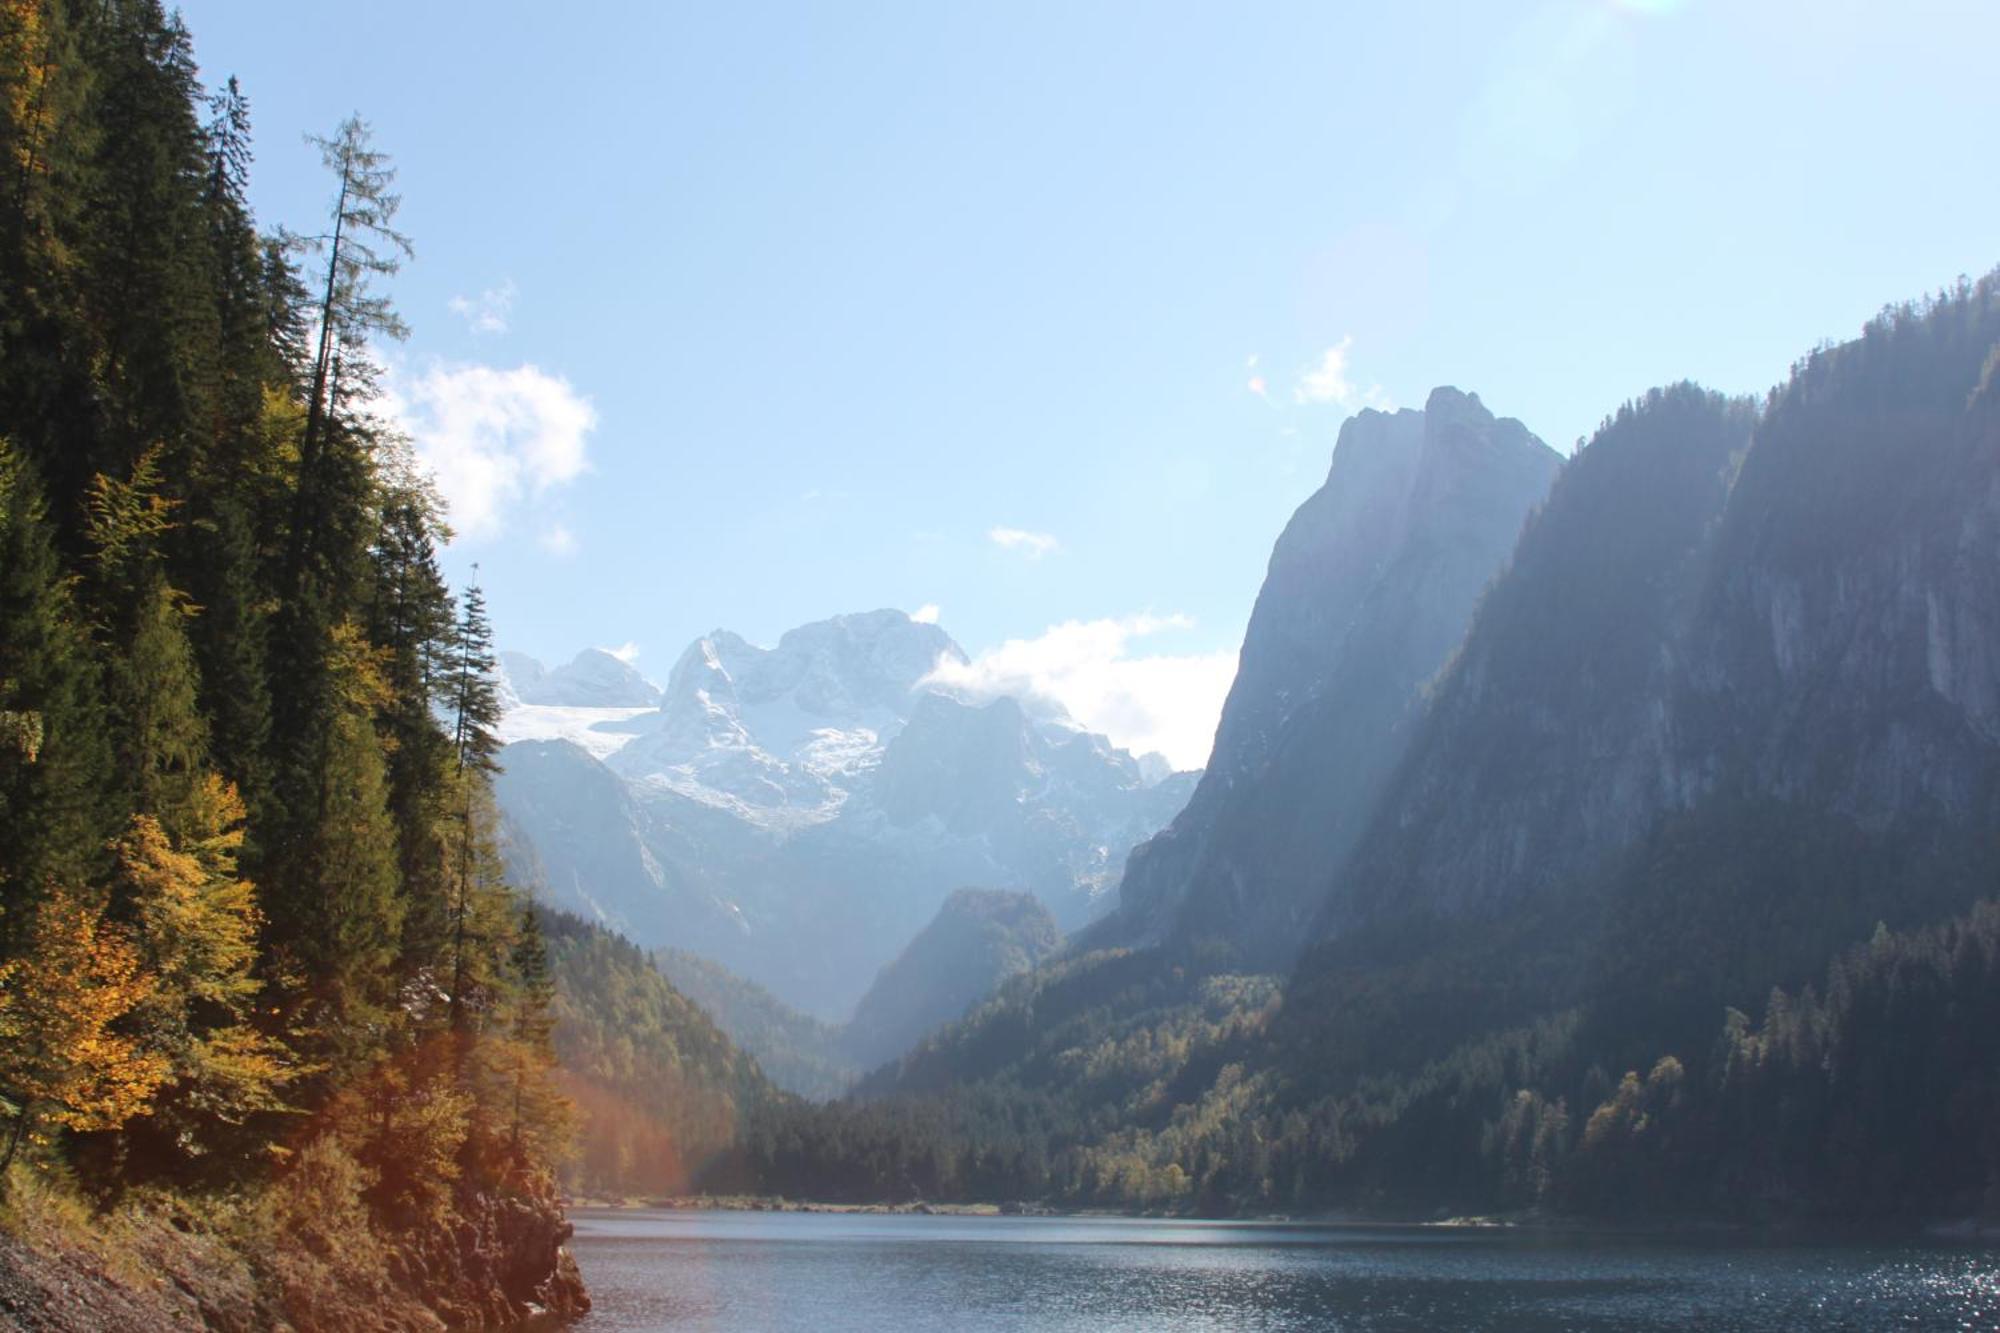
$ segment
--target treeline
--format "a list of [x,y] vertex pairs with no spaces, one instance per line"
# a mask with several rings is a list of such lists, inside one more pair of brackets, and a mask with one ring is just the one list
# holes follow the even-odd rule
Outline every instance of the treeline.
[[477,588],[455,600],[438,570],[446,517],[402,439],[373,413],[376,342],[404,331],[380,284],[411,251],[397,230],[393,170],[356,119],[318,143],[332,207],[307,235],[259,230],[246,200],[250,107],[235,83],[203,89],[185,30],[153,0],[8,0],[0,9],[0,1163],[15,1174],[62,1171],[100,1202],[142,1185],[192,1192],[307,1191],[300,1226],[355,1225],[384,1236],[432,1227],[491,1191],[543,1195],[569,1119],[550,1078],[551,992],[543,940],[500,877],[489,785],[497,748],[490,634]]
[[[1217,1215],[1334,1209],[1428,1216],[1442,1210],[1625,1218],[1702,1217],[1748,1222],[1892,1225],[2000,1213],[2000,1090],[1990,1038],[2000,1017],[2000,903],[1984,902],[1944,924],[1902,933],[1879,929],[1801,990],[1772,989],[1759,1017],[1726,1008],[1709,1038],[1627,1069],[1608,1064],[1580,1010],[1466,1041],[1440,1057],[1358,1078],[1343,1093],[1300,1100],[1262,1017],[1201,1021],[1193,1001],[1112,1014],[1114,1004],[1074,1012],[1031,1044],[1049,1051],[1082,1036],[1061,1080],[1036,1077],[1032,1051],[985,1077],[820,1107],[792,1101],[761,1106],[745,1137],[746,1168],[757,1186],[775,1194],[834,1200],[1027,1201]],[[1074,960],[1085,975],[1107,976],[1119,958]]]

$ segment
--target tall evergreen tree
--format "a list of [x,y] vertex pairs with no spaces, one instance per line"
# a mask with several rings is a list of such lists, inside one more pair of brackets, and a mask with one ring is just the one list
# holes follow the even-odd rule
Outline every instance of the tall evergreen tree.
[[71,598],[74,581],[61,567],[32,467],[12,446],[0,438],[0,713],[8,722],[0,744],[0,932],[13,932],[28,897],[49,881],[83,884],[103,862],[102,849],[117,821],[109,798],[111,764],[98,667]]
[[369,626],[371,639],[381,645],[389,700],[381,725],[389,742],[389,805],[397,827],[399,858],[407,903],[403,934],[404,967],[414,970],[431,964],[443,955],[450,897],[449,824],[457,815],[445,802],[455,766],[452,741],[440,724],[436,707],[451,684],[456,630],[450,595],[437,565],[436,536],[442,532],[441,507],[427,483],[406,463],[387,485],[376,546]]
[[497,662],[483,591],[476,581],[477,569],[475,565],[475,581],[465,590],[453,642],[452,685],[453,743],[459,767],[487,775],[499,770],[496,757],[501,746],[496,730],[501,714],[495,673]]
[[336,409],[341,402],[343,370],[350,376],[366,374],[365,348],[372,337],[404,338],[408,329],[389,301],[371,288],[375,279],[395,274],[413,251],[409,239],[393,227],[401,197],[392,191],[395,173],[386,155],[373,147],[371,129],[356,116],[344,120],[332,137],[314,139],[326,168],[338,180],[330,231],[324,241],[326,262],[316,310],[317,324],[300,455],[300,500],[294,519],[294,579],[300,577],[320,534],[322,496],[319,492],[320,473]]
[[466,589],[454,632],[452,666],[453,742],[462,801],[455,878],[451,903],[452,1026],[462,1033],[472,1020],[469,1004],[473,996],[486,902],[496,890],[504,892],[491,839],[490,775],[497,770],[499,702],[494,673],[497,663],[482,590],[475,579]]

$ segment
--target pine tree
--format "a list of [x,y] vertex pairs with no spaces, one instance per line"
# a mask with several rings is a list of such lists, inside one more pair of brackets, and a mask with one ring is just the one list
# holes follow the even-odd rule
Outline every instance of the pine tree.
[[189,631],[200,669],[202,709],[210,725],[213,761],[242,789],[261,790],[272,703],[265,671],[269,613],[264,582],[289,478],[282,454],[264,430],[267,392],[287,384],[293,371],[269,335],[264,254],[250,216],[246,192],[251,158],[248,101],[233,78],[210,101],[203,145],[207,167],[201,202],[206,221],[219,349],[210,434],[187,496],[185,520],[175,533],[174,566],[200,612]]
[[0,383],[0,416],[15,445],[36,466],[62,550],[72,550],[74,502],[90,473],[85,454],[99,427],[101,412],[94,372],[97,357],[79,293],[80,254],[92,221],[86,201],[97,130],[90,109],[99,79],[84,36],[89,22],[67,5],[38,0],[7,0],[0,12],[0,138],[7,150],[0,164]]
[[332,681],[333,712],[319,766],[319,802],[306,814],[295,872],[300,878],[265,902],[278,955],[269,961],[280,980],[296,973],[300,1020],[319,1027],[314,1045],[343,1067],[361,1059],[381,1040],[397,984],[394,967],[404,908],[397,868],[395,829],[388,812],[384,757],[372,721],[387,697],[373,649],[354,625],[344,623],[330,638],[327,672]]
[[94,577],[88,581],[99,616],[99,632],[111,667],[107,674],[110,720],[119,753],[118,770],[128,787],[123,802],[136,812],[164,817],[174,827],[206,762],[206,729],[196,703],[196,669],[185,628],[190,609],[184,598],[166,582],[162,549],[176,505],[162,497],[157,450],[141,456],[129,482],[116,482],[100,474],[92,480],[86,496],[86,534]]
[[126,475],[144,451],[160,449],[172,477],[184,483],[197,476],[212,419],[219,343],[211,252],[200,202],[208,171],[195,112],[198,89],[190,40],[181,23],[152,0],[128,0],[103,7],[89,27],[100,70],[91,111],[98,133],[88,180],[89,225],[82,231],[82,297],[96,345],[94,372],[103,412],[98,432],[70,443],[75,468],[90,474]]
[[555,986],[538,908],[531,902],[523,907],[511,961],[516,987],[513,1028],[514,1039],[535,1051],[552,1052],[553,1014]]
[[555,984],[538,910],[531,902],[521,909],[509,960],[511,977],[511,1020],[505,1032],[493,1034],[487,1045],[486,1071],[503,1109],[507,1155],[516,1170],[534,1161],[553,1161],[567,1153],[574,1115],[552,1079],[556,1056],[553,1043]]

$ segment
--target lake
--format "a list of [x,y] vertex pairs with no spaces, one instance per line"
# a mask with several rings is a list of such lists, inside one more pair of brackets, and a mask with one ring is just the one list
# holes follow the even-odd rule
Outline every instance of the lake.
[[574,1248],[597,1307],[578,1333],[666,1330],[1141,1330],[1655,1329],[1694,1326],[1750,1330],[2000,1328],[2000,1254],[1983,1248],[1931,1246],[1768,1246],[1479,1230],[1097,1218],[1026,1218],[579,1209]]

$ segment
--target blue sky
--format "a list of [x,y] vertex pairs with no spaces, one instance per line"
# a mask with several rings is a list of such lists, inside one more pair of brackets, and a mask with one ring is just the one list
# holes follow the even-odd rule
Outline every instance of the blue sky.
[[183,7],[206,78],[238,74],[252,100],[259,150],[252,195],[264,223],[311,229],[329,188],[302,136],[359,109],[398,164],[417,258],[392,289],[415,334],[393,353],[395,404],[458,506],[452,573],[479,561],[503,644],[557,660],[586,645],[628,646],[657,678],[691,637],[721,625],[768,643],[789,626],[849,609],[930,607],[994,678],[1044,688],[1120,739],[1198,763],[1274,536],[1324,473],[1340,420],[1367,401],[1419,407],[1430,386],[1452,382],[1564,448],[1628,396],[1684,376],[1730,391],[1763,391],[1815,342],[1849,335],[1878,307],[2000,264],[2000,173],[1991,168],[2000,5],[1580,0],[1525,4],[573,4],[188,1]]

